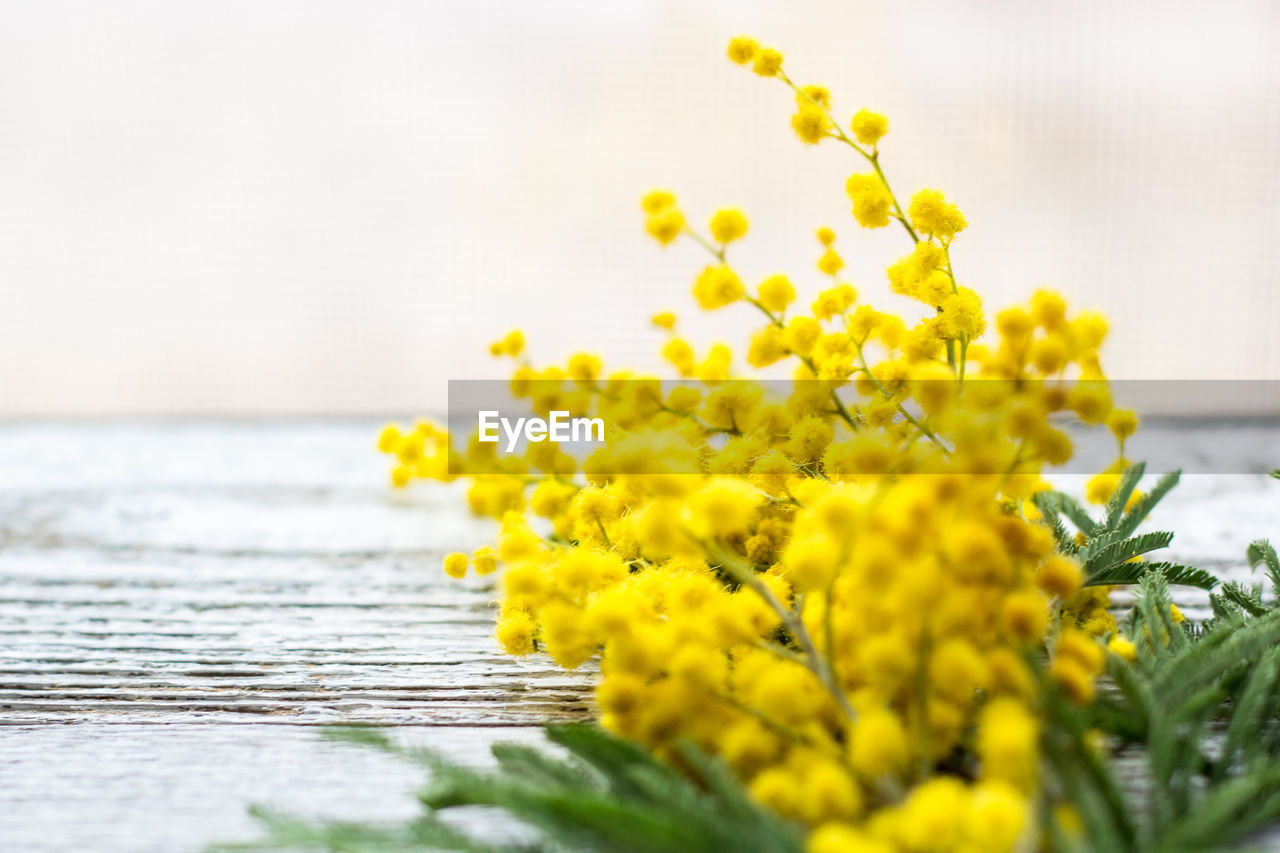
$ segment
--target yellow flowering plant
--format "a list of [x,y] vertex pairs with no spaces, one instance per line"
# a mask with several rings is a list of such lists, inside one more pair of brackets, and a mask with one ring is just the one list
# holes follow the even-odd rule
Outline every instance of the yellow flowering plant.
[[[906,252],[887,267],[888,289],[919,303],[915,315],[882,311],[845,277],[834,229],[817,229],[818,290],[802,300],[798,276],[750,273],[734,264],[731,248],[750,233],[748,217],[735,207],[715,211],[702,232],[669,191],[655,190],[642,199],[645,228],[659,244],[688,240],[704,248],[708,263],[693,276],[692,294],[703,311],[742,306],[756,322],[745,348],[745,373],[723,343],[700,352],[668,310],[652,317],[677,383],[629,371],[605,372],[599,358],[582,352],[561,365],[534,366],[517,331],[492,344],[491,353],[515,362],[509,391],[545,418],[558,411],[599,418],[609,430],[602,446],[580,459],[547,442],[508,455],[473,435],[464,443],[434,424],[384,428],[377,445],[394,458],[393,483],[467,476],[469,508],[501,526],[494,547],[444,558],[449,576],[501,572],[497,638],[510,655],[545,653],[566,669],[599,661],[596,695],[602,727],[687,770],[694,750],[724,763],[755,802],[804,834],[809,851],[1066,849],[1105,835],[1094,798],[1108,793],[1104,768],[1082,782],[1074,768],[1100,762],[1089,731],[1104,730],[1098,679],[1135,683],[1142,664],[1174,655],[1188,631],[1172,622],[1165,583],[1213,587],[1215,580],[1197,569],[1142,559],[1169,542],[1170,534],[1137,534],[1137,527],[1178,478],[1169,474],[1144,495],[1124,448],[1139,419],[1113,404],[1099,356],[1108,326],[1099,313],[1071,310],[1059,294],[1043,290],[992,318],[953,261],[953,246],[970,225],[959,208],[937,189],[922,188],[901,204],[880,161],[889,120],[865,108],[842,120],[826,87],[794,83],[779,52],[740,36],[728,45],[728,59],[786,87],[795,99],[791,125],[801,143],[843,145],[860,165],[845,183],[854,219],[863,228],[901,228]],[[1101,520],[1043,478],[1074,456],[1072,425],[1111,430],[1118,458],[1088,482],[1087,499],[1105,507]],[[1108,607],[1110,586],[1141,581],[1146,605],[1122,632]],[[780,395],[757,371],[789,365],[793,380]],[[1113,828],[1134,849],[1140,834]]]

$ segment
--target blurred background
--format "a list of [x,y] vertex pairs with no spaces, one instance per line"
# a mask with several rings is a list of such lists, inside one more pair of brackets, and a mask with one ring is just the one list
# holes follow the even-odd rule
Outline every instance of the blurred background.
[[902,307],[888,294],[882,269],[908,248],[899,229],[857,230],[849,213],[843,179],[862,165],[838,146],[802,147],[791,134],[791,94],[725,60],[725,41],[741,31],[781,49],[796,82],[829,85],[841,117],[867,105],[891,117],[883,161],[900,196],[926,185],[942,187],[970,218],[954,252],[960,278],[996,309],[1050,284],[1079,306],[1103,309],[1113,324],[1104,362],[1119,378],[1280,378],[1280,6],[1263,0],[1206,3],[1094,0],[1068,4],[1008,2],[679,2],[675,0],[379,2],[13,2],[0,4],[0,417],[353,415],[442,410],[447,378],[502,377],[485,345],[512,327],[523,327],[539,362],[589,348],[612,364],[657,369],[660,339],[646,324],[651,312],[673,307],[697,342],[742,340],[754,317],[733,309],[697,316],[688,289],[705,258],[688,243],[662,250],[644,234],[637,199],[652,185],[673,188],[699,223],[719,205],[742,205],[753,225],[735,260],[748,282],[786,270],[806,297],[818,287],[816,225],[835,226],[851,279],[877,307]]

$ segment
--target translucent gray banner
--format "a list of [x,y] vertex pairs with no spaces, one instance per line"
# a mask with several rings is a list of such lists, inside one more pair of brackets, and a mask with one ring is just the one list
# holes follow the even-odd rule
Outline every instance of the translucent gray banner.
[[[1104,470],[1117,460],[1117,441],[1105,423],[1082,423],[1080,415],[1098,419],[1097,405],[1162,414],[1148,419],[1125,443],[1125,458],[1146,463],[1149,474],[1179,469],[1188,474],[1263,474],[1280,466],[1280,380],[1114,380],[1105,384],[1067,381],[1037,382],[969,379],[959,388],[953,380],[910,383],[910,394],[899,406],[884,395],[892,389],[852,382],[837,386],[816,380],[733,380],[712,384],[693,381],[632,379],[591,381],[537,379],[515,383],[505,380],[450,380],[447,422],[456,452],[450,462],[451,474],[476,475],[515,470],[532,447],[537,468],[555,464],[601,476],[644,473],[697,474],[707,471],[707,457],[734,439],[766,432],[775,448],[785,440],[766,409],[772,405],[812,411],[832,423],[837,445],[865,433],[868,413],[889,404],[894,421],[914,420],[936,454],[947,458],[947,473],[992,473],[984,469],[967,470],[954,450],[945,416],[930,415],[915,400],[961,396],[970,418],[1008,418],[1003,401],[1049,401],[1048,423],[1070,439],[1071,459],[1046,470],[1069,474],[1093,474]],[[881,468],[859,469],[859,473],[894,473],[901,459],[886,457]]]

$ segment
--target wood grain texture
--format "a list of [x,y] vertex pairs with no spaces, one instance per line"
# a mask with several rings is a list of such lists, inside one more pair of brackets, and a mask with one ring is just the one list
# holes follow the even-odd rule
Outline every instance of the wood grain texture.
[[[590,676],[501,655],[492,638],[491,583],[448,580],[438,566],[448,550],[474,547],[493,531],[459,511],[458,489],[441,485],[396,494],[386,487],[382,460],[370,447],[374,424],[9,424],[0,428],[0,851],[197,851],[210,841],[251,837],[255,830],[245,807],[257,801],[319,817],[390,820],[410,816],[421,771],[369,750],[323,741],[312,726],[345,721],[396,724],[398,737],[482,763],[493,740],[537,740],[539,723],[586,717]],[[494,825],[482,812],[473,825]]]
[[[493,534],[492,526],[466,516],[458,486],[426,486],[401,493],[386,489],[383,463],[371,447],[374,423],[227,423],[8,424],[0,426],[0,851],[196,851],[212,840],[242,838],[254,831],[245,807],[256,801],[330,818],[396,819],[410,814],[419,771],[370,751],[321,740],[311,726],[342,722],[393,723],[398,737],[433,746],[467,761],[483,762],[494,739],[535,740],[539,722],[589,717],[591,672],[565,673],[542,659],[516,660],[500,654],[491,636],[493,587],[480,580],[450,581],[437,568],[444,552],[475,547]],[[1244,545],[1256,537],[1280,533],[1280,485],[1255,476],[1193,477],[1169,498],[1154,523],[1179,531],[1173,555],[1233,577],[1245,577]],[[491,832],[510,831],[483,812],[470,820]],[[1203,611],[1203,595],[1179,593],[1192,616]]]

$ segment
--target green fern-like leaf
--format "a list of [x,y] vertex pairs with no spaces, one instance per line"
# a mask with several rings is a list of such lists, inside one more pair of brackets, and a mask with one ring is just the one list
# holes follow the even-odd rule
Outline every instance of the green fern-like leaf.
[[591,775],[593,771],[574,762],[558,760],[537,749],[524,745],[508,743],[497,743],[492,748],[492,752],[504,772],[537,784],[552,786],[587,787],[595,782]]
[[1220,755],[1215,765],[1214,774],[1215,779],[1224,779],[1237,760],[1237,752],[1242,763],[1247,765],[1257,762],[1260,756],[1247,749],[1252,737],[1274,717],[1277,709],[1277,685],[1280,680],[1280,658],[1273,654],[1264,657],[1261,663],[1251,671],[1232,710]]
[[1085,508],[1074,498],[1063,493],[1054,493],[1057,506],[1062,514],[1066,516],[1086,538],[1092,538],[1102,533],[1105,529],[1102,523],[1095,520]]
[[1257,617],[1263,615],[1268,611],[1261,601],[1261,589],[1257,587],[1247,588],[1235,581],[1223,584],[1221,591],[1222,597],[1233,604],[1241,611],[1249,616]]
[[255,841],[214,845],[209,848],[210,853],[275,850],[308,851],[320,850],[347,853],[418,853],[422,851],[455,851],[459,853],[533,853],[533,847],[516,844],[504,845],[478,842],[428,816],[412,820],[398,826],[382,826],[352,822],[313,823],[304,819],[259,807],[251,807],[250,814],[269,832],[266,837]]
[[1156,679],[1158,691],[1163,691],[1167,699],[1179,700],[1231,674],[1237,674],[1246,669],[1265,652],[1273,650],[1280,641],[1280,611],[1272,611],[1266,615],[1238,627],[1226,626],[1207,634],[1159,672]]
[[1117,530],[1129,500],[1145,472],[1145,463],[1138,463],[1126,469],[1123,473],[1107,504],[1104,526],[1106,530]]
[[1150,491],[1136,502],[1133,507],[1126,512],[1115,528],[1119,532],[1126,537],[1131,536],[1140,525],[1163,499],[1180,482],[1181,470],[1175,470],[1160,477]]
[[1233,841],[1280,817],[1280,762],[1257,772],[1234,778],[1212,788],[1194,810],[1170,825],[1163,835],[1166,850],[1220,850]]
[[1039,510],[1045,523],[1049,528],[1054,538],[1057,550],[1061,553],[1072,555],[1077,553],[1079,547],[1061,519],[1055,497],[1058,493],[1043,491],[1036,494],[1033,498],[1033,503]]
[[[679,772],[638,745],[619,739],[591,725],[548,726],[547,737],[567,751],[567,757],[552,756],[523,746],[497,744],[493,750],[500,766],[495,772],[459,767],[429,751],[399,747],[372,729],[346,729],[330,732],[330,736],[382,749],[430,767],[430,781],[418,796],[427,810],[421,817],[399,827],[333,823],[319,824],[268,812],[258,814],[270,834],[263,841],[227,849],[265,849],[300,848],[359,853],[455,850],[476,853],[528,851],[605,851],[611,853],[696,853],[707,850],[750,850],[765,853],[801,853],[803,845],[799,830],[753,802],[725,764],[687,745],[677,750],[687,774]],[[494,845],[476,840],[442,823],[439,816],[456,806],[496,806],[541,835],[538,842]]]
[[1173,533],[1165,531],[1145,533],[1137,536],[1110,542],[1097,549],[1090,549],[1085,556],[1085,564],[1086,574],[1090,574],[1147,553],[1167,547],[1173,539]]
[[1103,531],[1086,542],[1079,550],[1077,556],[1086,563],[1103,550],[1119,542],[1123,541],[1125,537],[1119,531]]
[[[1263,606],[1260,589],[1229,582],[1210,595],[1216,618],[1201,629],[1173,620],[1169,583],[1213,580],[1205,572],[1164,563],[1123,563],[1109,571],[1137,572],[1138,593],[1127,621],[1127,633],[1138,648],[1137,660],[1131,664],[1114,655],[1108,659],[1107,672],[1112,689],[1102,689],[1092,707],[1072,710],[1051,687],[1044,690],[1047,725],[1045,755],[1050,780],[1060,788],[1081,816],[1087,840],[1082,849],[1141,851],[1222,850],[1280,817],[1280,611]],[[1122,805],[1117,806],[1112,768],[1105,764],[1091,768],[1074,740],[1082,729],[1098,728],[1127,745],[1138,745],[1144,764],[1140,797],[1120,785]],[[1070,844],[1056,842],[1052,825],[1046,837],[1052,850],[1072,849]],[[1266,549],[1258,546],[1250,557],[1265,565]],[[1137,818],[1126,828],[1116,817],[1127,811]],[[1221,732],[1220,747],[1213,748],[1214,732]]]
[[1218,583],[1217,579],[1205,570],[1169,562],[1129,562],[1125,561],[1089,575],[1085,583],[1086,586],[1121,585],[1135,584],[1155,569],[1161,570],[1167,582],[1174,585],[1189,586],[1207,590],[1213,589]]
[[1269,541],[1265,539],[1259,539],[1251,543],[1246,550],[1246,556],[1251,568],[1256,568],[1260,565],[1264,565],[1272,586],[1273,593],[1280,599],[1280,557]]

